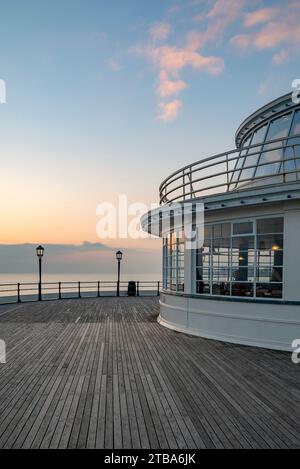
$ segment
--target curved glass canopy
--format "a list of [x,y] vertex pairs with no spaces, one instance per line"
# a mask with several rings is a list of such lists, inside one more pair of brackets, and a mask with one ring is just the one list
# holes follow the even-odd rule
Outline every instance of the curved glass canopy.
[[[270,120],[252,132],[244,143],[232,174],[231,181],[231,191],[246,185],[243,181],[258,177],[275,176],[283,169],[281,165],[285,165],[284,170],[288,172],[293,170],[300,169],[299,159],[294,161],[293,158],[300,156],[299,146],[283,148],[285,146],[276,142],[268,143],[270,141],[287,137],[290,145],[299,145],[300,141],[300,109],[289,112]],[[252,145],[258,145],[255,149],[255,154],[253,154],[253,149],[246,148]],[[291,180],[295,180],[296,176],[295,173],[290,175]],[[247,185],[252,184],[247,181]]]

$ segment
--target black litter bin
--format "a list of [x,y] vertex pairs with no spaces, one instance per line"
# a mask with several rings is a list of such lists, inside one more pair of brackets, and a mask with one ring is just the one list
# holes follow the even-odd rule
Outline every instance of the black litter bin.
[[136,282],[132,281],[129,281],[128,284],[128,293],[127,291],[128,296],[136,296]]

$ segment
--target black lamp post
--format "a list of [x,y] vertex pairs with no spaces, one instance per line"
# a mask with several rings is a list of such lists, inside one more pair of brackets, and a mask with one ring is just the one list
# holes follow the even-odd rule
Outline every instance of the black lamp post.
[[42,258],[44,254],[44,247],[40,245],[36,249],[37,256],[39,260],[39,280],[38,297],[38,301],[41,301],[42,299]]
[[117,251],[119,252],[116,252],[116,257],[118,264],[118,273],[117,290],[117,295],[119,298],[120,294],[120,264],[122,259],[123,253],[121,251]]

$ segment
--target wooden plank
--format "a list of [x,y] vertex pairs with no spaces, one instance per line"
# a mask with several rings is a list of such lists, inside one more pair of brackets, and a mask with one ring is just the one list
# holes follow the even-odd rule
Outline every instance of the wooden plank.
[[0,309],[0,338],[7,341],[7,364],[0,364],[0,448],[173,448],[297,448],[300,443],[300,374],[287,353],[238,346],[189,336],[165,329],[156,322],[159,309],[157,298],[141,298],[102,298],[34,303]]

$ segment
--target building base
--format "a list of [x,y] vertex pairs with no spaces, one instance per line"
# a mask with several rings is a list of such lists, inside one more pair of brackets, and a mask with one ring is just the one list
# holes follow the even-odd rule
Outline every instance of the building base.
[[215,299],[166,293],[161,293],[160,302],[160,313],[158,321],[161,325],[177,331],[205,338],[245,345],[285,351],[293,351],[292,342],[296,339],[300,339],[300,304],[295,302],[278,302],[262,300],[248,300],[233,298],[221,298]]

